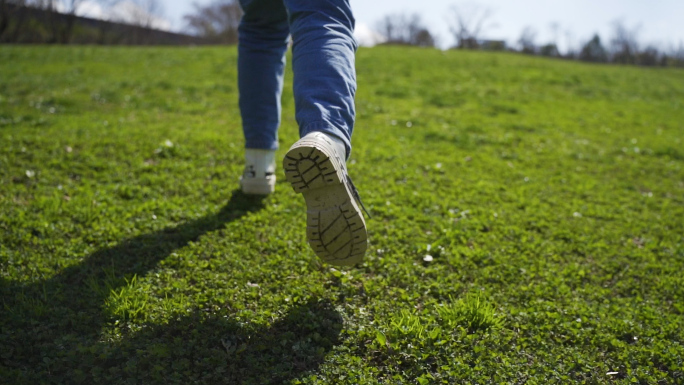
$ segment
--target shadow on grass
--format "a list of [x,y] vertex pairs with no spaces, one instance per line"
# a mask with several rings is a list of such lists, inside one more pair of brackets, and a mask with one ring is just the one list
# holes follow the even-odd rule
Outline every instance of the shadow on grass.
[[135,380],[139,383],[153,383],[262,384],[279,384],[298,377],[316,368],[323,362],[326,353],[339,343],[339,336],[343,321],[330,302],[313,299],[291,309],[285,316],[268,327],[258,328],[214,315],[207,317],[198,312],[165,324],[146,328],[111,348],[104,359],[90,359],[94,365],[79,365],[79,367],[95,366],[107,371],[96,375],[90,374],[82,376],[98,382],[112,382],[108,378]]
[[229,202],[217,213],[180,225],[130,239],[117,245],[94,252],[77,265],[71,266],[51,278],[24,285],[6,280],[0,281],[2,308],[0,315],[0,377],[19,383],[29,382],[42,383],[104,382],[113,383],[187,382],[205,377],[232,383],[278,383],[317,366],[323,354],[335,344],[341,327],[340,317],[327,303],[314,301],[295,307],[282,319],[264,330],[252,329],[249,324],[240,324],[232,320],[198,312],[177,319],[167,324],[150,326],[134,332],[123,331],[124,340],[114,345],[99,342],[101,330],[111,319],[103,306],[112,291],[126,284],[126,278],[145,275],[173,252],[202,236],[263,207],[263,198],[247,196],[235,190]]

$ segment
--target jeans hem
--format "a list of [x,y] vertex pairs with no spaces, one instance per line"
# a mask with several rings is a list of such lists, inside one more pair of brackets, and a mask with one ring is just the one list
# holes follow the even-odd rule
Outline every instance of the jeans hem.
[[277,150],[279,149],[279,145],[276,141],[276,143],[264,142],[247,142],[249,143],[245,143],[245,148],[248,149],[253,149],[272,150]]

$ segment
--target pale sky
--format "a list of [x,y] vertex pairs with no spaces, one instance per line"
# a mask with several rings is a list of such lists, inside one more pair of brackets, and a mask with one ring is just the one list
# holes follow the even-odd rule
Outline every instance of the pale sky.
[[[554,34],[550,24],[557,23],[557,40],[563,51],[568,43],[576,47],[590,38],[597,31],[606,42],[611,34],[611,23],[619,18],[630,28],[640,26],[639,39],[643,44],[676,45],[684,42],[684,0],[483,0],[478,2],[450,0],[350,0],[359,27],[375,28],[379,19],[388,14],[399,13],[417,13],[422,16],[424,23],[433,34],[438,35],[441,47],[447,47],[454,44],[454,40],[449,31],[447,19],[452,5],[477,5],[489,8],[492,12],[491,22],[497,25],[486,29],[483,37],[487,38],[507,40],[509,44],[515,44],[524,28],[531,25],[537,32],[537,45],[553,40]],[[183,27],[182,15],[192,11],[192,0],[162,0],[165,16],[176,30]],[[195,0],[200,4],[206,4],[210,0]]]

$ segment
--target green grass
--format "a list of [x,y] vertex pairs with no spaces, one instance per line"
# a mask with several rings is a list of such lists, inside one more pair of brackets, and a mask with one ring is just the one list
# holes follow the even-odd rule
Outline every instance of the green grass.
[[[405,384],[500,383],[684,384],[684,71],[591,65],[506,54],[440,51],[390,47],[359,50],[357,120],[349,169],[373,218],[368,223],[371,246],[362,266],[340,270],[321,264],[305,242],[305,203],[287,184],[280,169],[275,194],[260,200],[237,193],[243,143],[237,107],[235,48],[3,47],[0,53],[0,382],[15,384],[82,383]],[[298,138],[290,86],[284,93],[280,156]]]

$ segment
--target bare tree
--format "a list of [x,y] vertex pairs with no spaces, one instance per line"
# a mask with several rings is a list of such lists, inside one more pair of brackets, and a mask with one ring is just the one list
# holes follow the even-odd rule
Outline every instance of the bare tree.
[[207,6],[202,6],[196,3],[193,4],[194,12],[184,16],[187,27],[192,33],[205,38],[214,43],[233,44],[237,43],[238,35],[238,27],[243,13],[237,0],[215,0]]
[[377,28],[382,35],[386,38],[386,44],[400,44],[430,47],[435,46],[435,38],[424,25],[419,14],[408,15],[402,14],[393,14],[387,15],[377,23]]
[[159,0],[99,0],[98,3],[106,10],[107,16],[103,19],[113,22],[127,24],[143,28],[156,28],[155,22],[162,18],[164,12],[162,4]]
[[[73,32],[73,28],[76,20],[76,12],[84,0],[62,0],[58,2],[61,4],[61,9],[57,9],[57,1],[48,0],[49,6],[54,15],[51,19],[53,20],[53,33],[55,37],[55,42],[63,44],[69,44]],[[55,14],[59,11],[66,16],[62,22]]]
[[566,58],[570,59],[574,59],[578,56],[577,49],[575,43],[574,34],[572,30],[568,29],[564,31],[566,46],[566,52],[564,56]]
[[144,28],[155,28],[154,22],[163,15],[163,8],[161,4],[158,0],[136,0],[133,6],[129,7],[128,14],[128,18],[127,23]]
[[131,25],[140,28],[129,29],[126,35],[112,33],[114,25],[106,23],[100,23],[98,41],[101,44],[118,41],[125,39],[135,44],[147,44],[151,42],[152,29],[160,29],[160,23],[163,19],[163,7],[160,0],[98,0],[98,2],[106,11],[106,15],[105,20],[115,23],[119,23]]
[[[119,39],[112,38],[111,33],[113,27],[113,23],[100,23],[97,28],[98,29],[97,44],[111,44]],[[112,9],[120,0],[97,0],[97,2],[100,6],[104,8],[105,14],[102,15],[102,19],[109,22],[117,22],[117,16],[112,13]]]
[[535,39],[536,41],[537,31],[533,27],[528,26],[523,29],[517,43],[520,47],[521,52],[528,54],[535,54],[536,50]]
[[376,29],[386,40],[386,42],[390,42],[396,39],[396,34],[398,33],[396,23],[392,15],[386,15],[376,23]]
[[456,41],[456,48],[466,48],[471,49],[478,48],[481,35],[487,28],[491,28],[497,26],[489,21],[493,14],[491,9],[472,3],[462,5],[453,5],[451,8],[451,17],[447,20],[449,24],[450,30]]
[[560,57],[561,55],[558,46],[558,37],[560,26],[558,22],[553,22],[549,24],[549,29],[551,33],[552,37],[551,41],[539,47],[539,54],[543,56],[552,57]]
[[558,46],[559,41],[559,37],[560,25],[558,22],[552,22],[548,25],[552,35],[552,39],[551,44]]
[[612,23],[613,31],[613,35],[610,41],[610,49],[612,57],[612,61],[616,63],[627,64],[636,64],[637,57],[639,52],[638,41],[638,37],[640,26],[636,26],[630,29],[620,20],[617,20]]

